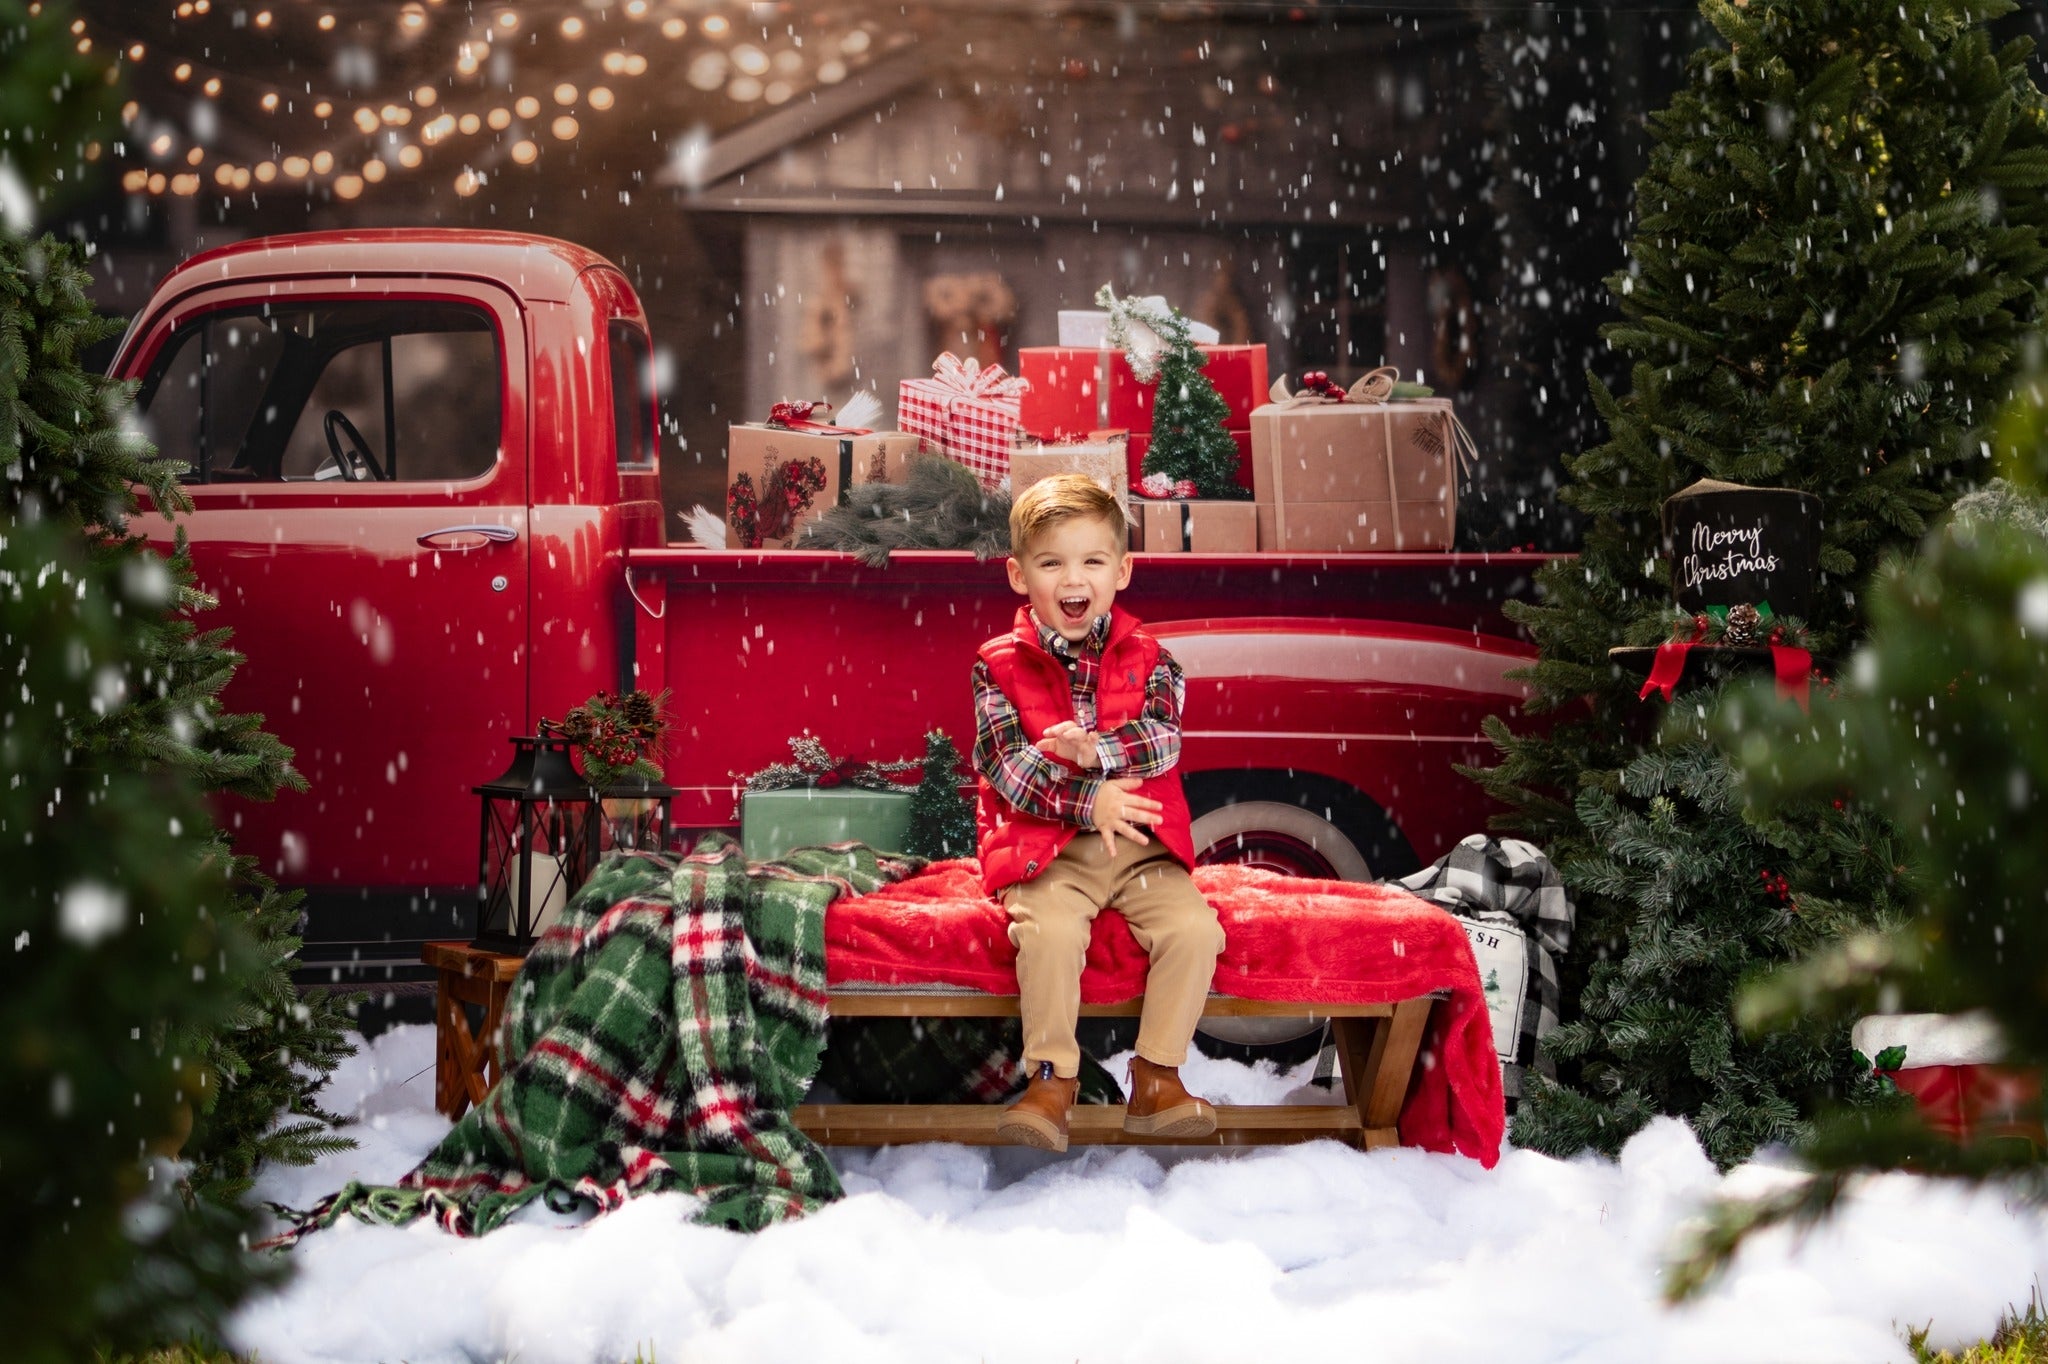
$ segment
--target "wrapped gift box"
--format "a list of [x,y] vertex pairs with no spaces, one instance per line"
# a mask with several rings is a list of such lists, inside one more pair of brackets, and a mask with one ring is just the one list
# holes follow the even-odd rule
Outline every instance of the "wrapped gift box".
[[[1060,346],[1020,348],[1019,372],[1031,385],[1020,403],[1019,421],[1026,431],[1038,436],[1056,436],[1118,426],[1137,432],[1150,432],[1155,384],[1139,383],[1121,350]],[[1230,411],[1224,426],[1235,431],[1247,427],[1250,413],[1268,397],[1267,349],[1262,345],[1199,346],[1207,361],[1202,372],[1217,389]]]
[[[1058,344],[1063,347],[1101,348],[1110,345],[1109,332],[1110,317],[1106,310],[1062,310],[1057,313]],[[1214,328],[1190,318],[1187,323],[1190,338],[1200,344],[1215,344],[1221,339]],[[1167,313],[1171,307],[1164,296],[1154,295],[1127,300],[1145,305],[1157,313]]]
[[741,839],[744,856],[750,861],[766,861],[782,857],[794,848],[857,841],[883,852],[901,853],[911,822],[912,787],[898,793],[841,786],[832,788],[796,787],[782,790],[745,792],[741,806]]
[[[789,548],[801,527],[842,501],[848,488],[875,481],[899,482],[918,447],[918,437],[904,432],[831,433],[797,430],[763,424],[737,424],[730,427],[727,451],[726,544],[733,548]],[[745,503],[752,498],[751,528]]]
[[1286,552],[1449,549],[1455,528],[1459,442],[1465,439],[1446,398],[1396,402],[1289,402],[1268,404],[1253,411],[1250,425],[1254,485],[1270,512],[1262,521],[1261,548]]
[[1135,548],[1146,553],[1247,553],[1258,549],[1258,507],[1253,502],[1212,499],[1159,499],[1137,498],[1131,504]]
[[[1256,489],[1250,430],[1233,430],[1228,433],[1238,446],[1237,484],[1249,492]],[[1133,486],[1140,484],[1144,476],[1143,463],[1150,446],[1152,438],[1148,429],[1144,434],[1134,433],[1129,437],[1127,466],[1129,483]]]
[[[921,438],[926,449],[952,459],[973,471],[984,488],[994,489],[1009,475],[1011,455],[1020,437],[1019,403],[1027,393],[1027,381],[1007,374],[1000,366],[983,367],[973,360],[962,361],[948,351],[933,362],[933,377],[900,381],[898,425]],[[1089,422],[1075,431],[1092,430],[1112,424]]]
[[1898,1064],[1881,1070],[1911,1098],[1929,1129],[1959,1142],[2004,1138],[2024,1140],[2040,1150],[2048,1142],[2041,1116],[2042,1075],[2036,1070],[2003,1064],[2005,1048],[1996,1026],[1984,1014],[1902,1014],[1868,1016],[1852,1027],[1852,1047],[1876,1061],[1895,1047],[1904,1053]]
[[1127,444],[1128,434],[1121,430],[1094,431],[1075,441],[1052,442],[1028,440],[1011,453],[1011,489],[1013,497],[1041,479],[1064,473],[1083,473],[1095,479],[1121,502],[1127,499],[1129,489]]

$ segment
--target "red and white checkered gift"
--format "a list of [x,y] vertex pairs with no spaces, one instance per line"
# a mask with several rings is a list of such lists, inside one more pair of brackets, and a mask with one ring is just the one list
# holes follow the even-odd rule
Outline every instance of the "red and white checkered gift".
[[983,487],[993,489],[1008,476],[1011,452],[1020,437],[1019,414],[1021,396],[1029,387],[1028,380],[1008,375],[1000,365],[984,366],[946,352],[933,361],[933,378],[901,380],[899,387],[898,425],[902,430],[917,434],[925,444],[972,470]]

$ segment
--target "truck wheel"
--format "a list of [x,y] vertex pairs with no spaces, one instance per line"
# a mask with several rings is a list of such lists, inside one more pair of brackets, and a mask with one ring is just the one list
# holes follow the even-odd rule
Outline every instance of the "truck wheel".
[[[1342,783],[1297,773],[1202,773],[1186,779],[1187,794],[1194,817],[1191,833],[1198,864],[1237,863],[1293,875],[1325,879],[1371,881],[1404,875],[1415,869],[1416,859],[1405,838],[1378,804]],[[1283,1066],[1297,1064],[1319,1051],[1325,1025],[1309,1018],[1205,1019],[1199,1026],[1205,1054],[1243,1061],[1268,1060]]]

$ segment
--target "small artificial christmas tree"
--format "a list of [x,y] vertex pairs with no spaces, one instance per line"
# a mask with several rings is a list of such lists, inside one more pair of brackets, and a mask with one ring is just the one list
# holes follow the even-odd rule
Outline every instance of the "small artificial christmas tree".
[[1744,822],[1726,750],[1698,724],[1712,697],[1687,694],[1661,735],[1607,649],[1657,643],[1668,634],[1671,555],[1658,515],[1669,494],[1702,477],[1811,491],[1824,505],[1819,590],[1809,620],[1817,653],[1837,656],[1862,635],[1861,581],[1884,551],[1917,538],[1931,516],[1982,476],[1978,433],[2009,384],[2048,269],[2048,109],[2027,75],[2028,42],[1993,51],[1984,23],[2013,7],[2004,0],[1934,0],[1905,9],[1882,0],[1706,0],[1702,9],[1728,46],[1697,53],[1674,104],[1651,121],[1656,144],[1636,194],[1638,221],[1627,268],[1609,281],[1625,316],[1606,336],[1633,361],[1632,394],[1620,400],[1593,384],[1609,443],[1569,460],[1566,499],[1588,518],[1581,555],[1541,572],[1542,605],[1508,608],[1539,643],[1533,708],[1557,713],[1551,729],[1518,737],[1490,722],[1504,761],[1475,776],[1515,812],[1504,821],[1545,846],[1565,874],[1582,916],[1563,982],[1578,1011],[1545,1042],[1560,1065],[1559,1084],[1534,1084],[1515,1118],[1516,1143],[1554,1152],[1617,1148],[1654,1113],[1686,1115],[1717,1162],[1733,1163],[1762,1142],[1797,1137],[1818,1095],[1868,1092],[1840,1026],[1754,1039],[1737,1034],[1730,1014],[1737,985],[1759,971],[1905,913],[1890,828],[1847,791],[1784,808],[1760,824]]
[[947,733],[936,729],[927,734],[921,781],[912,798],[910,825],[905,852],[934,860],[972,856],[977,850],[977,834],[974,809],[961,790],[961,755]]
[[1243,499],[1251,494],[1237,483],[1239,450],[1227,427],[1228,407],[1213,385],[1201,372],[1207,361],[1190,335],[1187,321],[1177,308],[1163,312],[1135,299],[1119,299],[1107,283],[1097,292],[1096,303],[1108,311],[1110,342],[1124,350],[1134,374],[1142,383],[1156,382],[1151,441],[1141,468],[1145,476],[1161,475],[1177,487],[1176,496],[1187,495],[1181,485],[1191,485],[1195,497]]

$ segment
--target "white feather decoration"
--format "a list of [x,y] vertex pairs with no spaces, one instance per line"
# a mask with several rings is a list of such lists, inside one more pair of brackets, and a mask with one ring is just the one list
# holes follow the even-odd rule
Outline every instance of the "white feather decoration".
[[882,424],[883,412],[882,404],[873,390],[862,390],[854,393],[830,420],[833,425],[877,430]]
[[695,504],[688,513],[680,512],[675,514],[684,522],[689,539],[704,547],[722,549],[726,548],[726,524],[723,518],[701,504]]

